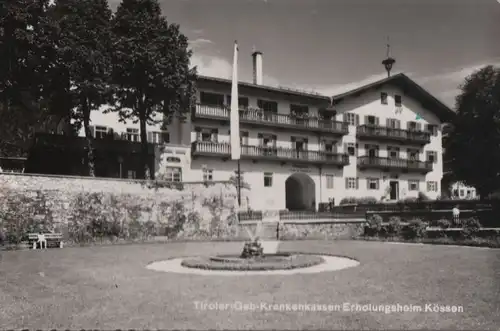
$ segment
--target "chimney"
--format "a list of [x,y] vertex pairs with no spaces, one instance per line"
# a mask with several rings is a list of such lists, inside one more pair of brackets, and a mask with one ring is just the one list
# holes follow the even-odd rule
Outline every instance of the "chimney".
[[252,55],[253,61],[253,84],[258,85],[262,85],[263,81],[262,83],[263,78],[262,73],[263,69],[262,68],[262,52],[258,51],[257,51],[254,46]]

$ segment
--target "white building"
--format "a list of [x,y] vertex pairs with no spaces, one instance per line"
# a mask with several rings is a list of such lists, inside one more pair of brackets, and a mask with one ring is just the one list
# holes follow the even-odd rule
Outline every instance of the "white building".
[[[255,51],[252,55],[254,66],[254,83],[239,82],[240,128],[242,151],[241,168],[243,180],[252,187],[247,194],[251,208],[255,210],[272,209],[307,209],[334,198],[336,205],[345,197],[373,197],[377,199],[397,200],[417,196],[421,192],[433,199],[440,196],[443,171],[441,127],[454,113],[404,74],[398,74],[337,96],[331,97],[262,85],[262,54]],[[189,181],[227,180],[236,173],[237,165],[230,157],[229,111],[231,87],[231,80],[207,77],[200,77],[198,81],[197,105],[186,123],[173,122],[167,132],[161,132],[160,125],[148,127],[148,140],[155,143],[169,143],[157,162],[155,172],[170,180]],[[96,137],[111,129],[130,141],[139,140],[138,124],[118,122],[117,115],[94,112],[91,118]],[[126,170],[121,177],[134,176],[134,170]]]

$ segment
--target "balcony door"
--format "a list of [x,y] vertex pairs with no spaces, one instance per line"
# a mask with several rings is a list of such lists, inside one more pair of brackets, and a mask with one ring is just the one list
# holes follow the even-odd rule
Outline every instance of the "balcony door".
[[307,158],[307,154],[308,140],[307,138],[293,137],[291,137],[293,156],[295,158]]
[[278,106],[277,102],[264,100],[259,99],[258,101],[257,99],[258,107],[262,112],[263,110],[263,115],[262,119],[265,121],[269,121],[271,122],[276,121],[277,116],[276,115],[278,112]]
[[398,200],[399,190],[399,185],[398,181],[390,181],[390,200]]

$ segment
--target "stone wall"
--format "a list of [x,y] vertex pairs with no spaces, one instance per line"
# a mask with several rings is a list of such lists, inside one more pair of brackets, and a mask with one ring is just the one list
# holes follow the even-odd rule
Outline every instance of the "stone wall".
[[[62,232],[67,243],[97,242],[102,241],[109,242],[147,240],[160,236],[169,240],[241,240],[250,238],[244,226],[254,231],[255,224],[239,225],[236,214],[236,189],[231,183],[214,183],[208,186],[202,183],[183,183],[182,187],[170,187],[164,183],[149,184],[144,181],[39,175],[0,173],[0,233],[9,238],[10,242],[21,241],[26,233],[42,231]],[[314,224],[285,222],[280,225],[280,239],[348,239],[358,236],[362,231],[362,226],[358,223],[318,223]],[[274,238],[274,230],[270,230],[269,239]]]

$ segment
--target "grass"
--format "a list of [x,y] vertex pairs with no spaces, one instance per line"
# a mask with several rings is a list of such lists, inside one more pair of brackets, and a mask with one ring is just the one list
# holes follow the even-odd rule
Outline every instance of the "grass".
[[248,271],[287,270],[292,269],[310,267],[324,262],[324,258],[314,255],[300,254],[288,259],[270,259],[272,260],[246,259],[240,261],[242,262],[216,261],[210,260],[210,257],[200,257],[190,258],[182,261],[182,265],[186,267],[213,270]]
[[[308,329],[312,330],[357,329],[430,329],[497,330],[500,323],[500,262],[500,250],[424,245],[394,245],[378,242],[354,241],[288,241],[281,244],[280,251],[296,251],[332,254],[352,257],[362,263],[357,267],[339,271],[307,275],[301,274],[290,276],[248,276],[226,277],[172,274],[152,271],[145,268],[148,263],[173,257],[203,255],[238,254],[244,243],[182,243],[83,247],[30,251],[1,252],[0,273],[0,329],[262,329]],[[199,302],[256,304],[265,303],[292,304],[300,303],[319,304],[395,304],[421,306],[432,304],[463,306],[463,313],[409,312],[386,313],[378,312],[299,312],[214,310],[200,309]]]

